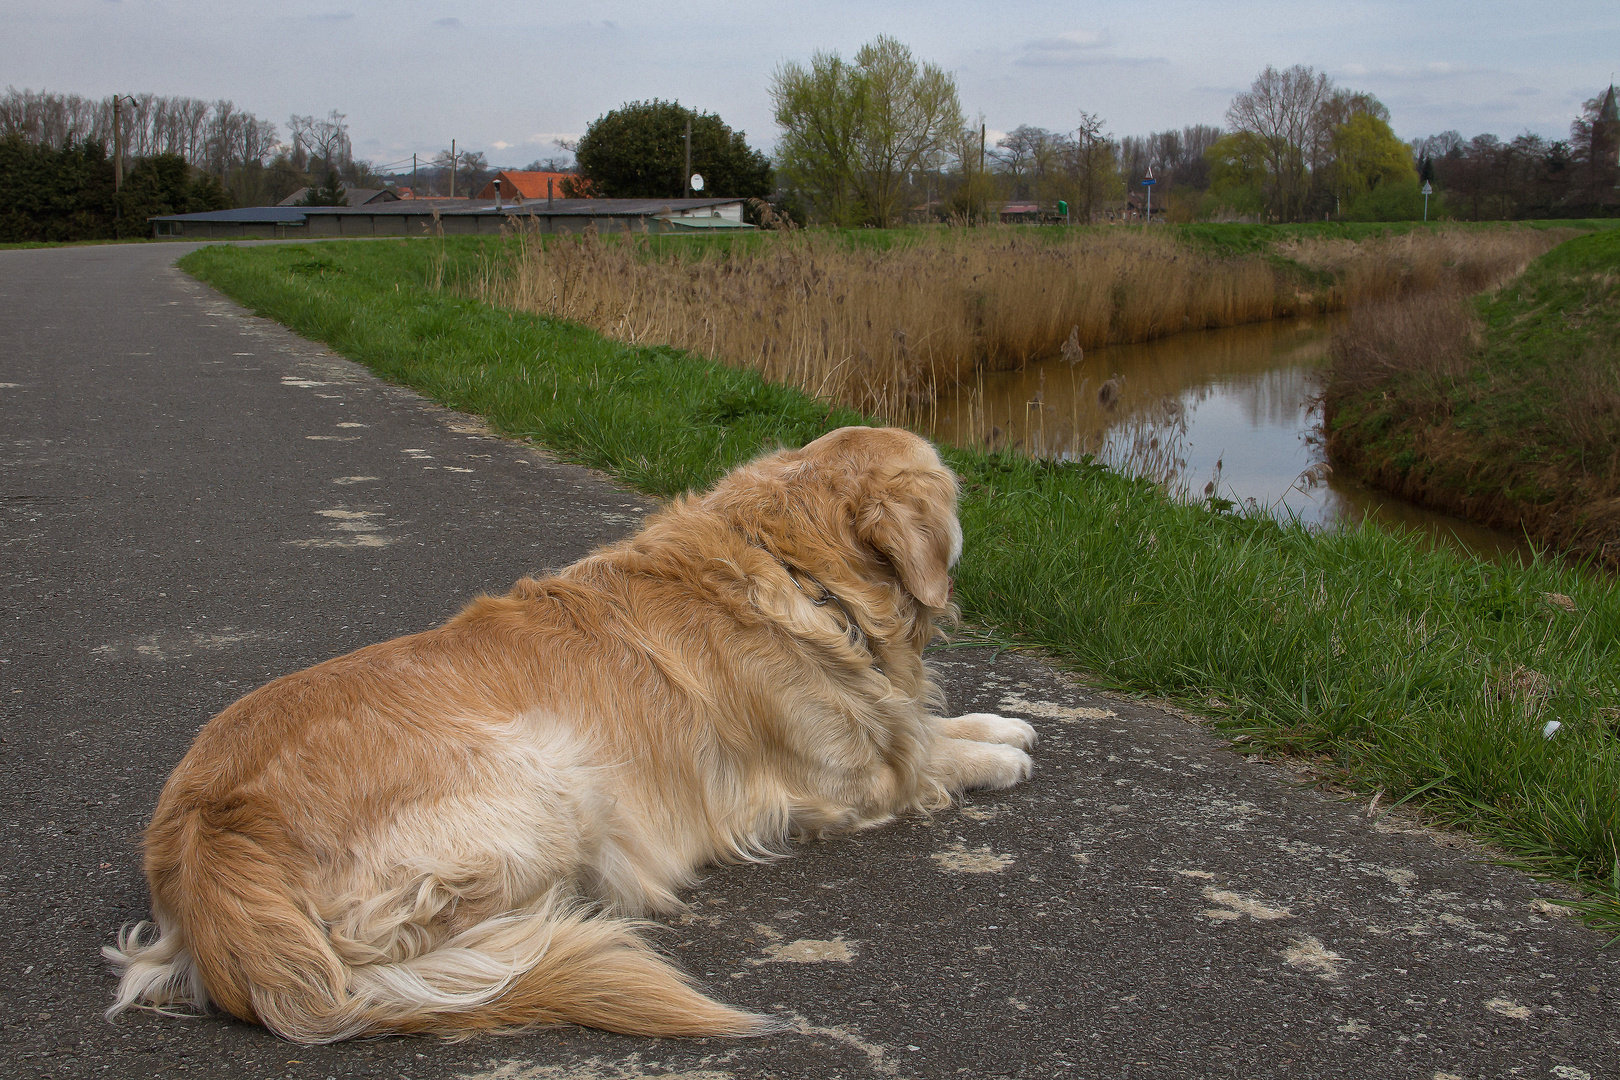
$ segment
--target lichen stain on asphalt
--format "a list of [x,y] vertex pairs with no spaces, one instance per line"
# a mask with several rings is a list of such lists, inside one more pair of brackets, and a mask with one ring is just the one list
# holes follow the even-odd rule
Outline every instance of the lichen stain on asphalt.
[[397,538],[368,534],[346,539],[326,539],[320,538],[292,541],[287,542],[288,546],[308,548],[375,548],[384,547],[395,542]]
[[986,844],[969,850],[964,842],[958,842],[949,846],[946,850],[933,853],[931,857],[945,870],[960,873],[993,873],[1003,870],[1015,861],[1013,856],[994,853]]
[[1218,921],[1234,921],[1245,915],[1257,920],[1272,921],[1292,917],[1293,913],[1287,908],[1271,906],[1261,901],[1227,890],[1217,889],[1211,886],[1203,890],[1204,897],[1222,907],[1206,910],[1201,914]]
[[1491,1012],[1511,1019],[1528,1020],[1532,1015],[1532,1010],[1509,999],[1499,997],[1488,1000],[1484,1006]]
[[1309,935],[1301,935],[1282,955],[1286,965],[1308,971],[1327,981],[1335,981],[1341,976],[1341,965],[1346,962],[1345,958],[1329,950],[1319,939]]
[[732,1072],[705,1068],[671,1071],[656,1061],[643,1061],[641,1054],[632,1054],[621,1061],[607,1061],[595,1056],[580,1061],[542,1065],[511,1059],[493,1064],[485,1070],[460,1074],[461,1080],[733,1080]]
[[288,546],[307,548],[380,548],[395,543],[399,538],[382,533],[383,526],[370,520],[385,516],[379,511],[336,509],[314,510],[315,515],[329,519],[329,528],[349,535],[341,538],[315,538],[285,541]]
[[222,627],[212,632],[166,633],[149,635],[127,641],[106,643],[92,648],[91,653],[98,658],[115,659],[132,656],[161,661],[176,657],[187,657],[198,651],[215,651],[279,640],[280,634],[238,630],[230,627]]
[[756,965],[771,963],[819,963],[828,962],[849,963],[855,959],[857,942],[847,941],[840,935],[828,940],[802,939],[791,942],[767,946],[764,957],[748,961]]
[[887,1059],[887,1048],[863,1038],[854,1028],[834,1026],[812,1026],[806,1018],[795,1014],[796,1029],[801,1035],[825,1037],[857,1050],[866,1056],[873,1071],[883,1076],[896,1076],[899,1071],[897,1066]]
[[1009,690],[1001,695],[999,706],[1002,711],[1012,714],[1037,717],[1067,723],[1116,718],[1117,713],[1109,709],[1087,706],[1072,706],[1050,701],[1029,699],[1017,690]]

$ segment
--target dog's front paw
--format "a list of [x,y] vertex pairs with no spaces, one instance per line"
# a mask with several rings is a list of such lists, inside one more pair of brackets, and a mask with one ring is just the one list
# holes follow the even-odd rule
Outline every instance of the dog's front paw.
[[974,713],[952,718],[948,718],[943,721],[945,732],[948,736],[982,742],[1003,744],[1029,751],[1037,742],[1037,733],[1031,725],[1020,719],[984,713]]
[[970,778],[967,788],[1002,789],[1010,787],[1030,778],[1033,770],[1033,762],[1029,754],[1021,749],[1000,743],[993,744],[985,743],[981,754],[977,755],[980,772],[978,778]]

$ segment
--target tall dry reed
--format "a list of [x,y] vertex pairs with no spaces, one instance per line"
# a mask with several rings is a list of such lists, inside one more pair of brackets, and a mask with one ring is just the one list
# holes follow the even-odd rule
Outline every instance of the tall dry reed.
[[556,241],[525,233],[512,256],[489,265],[473,287],[479,297],[495,304],[579,321],[620,340],[671,345],[759,371],[767,377],[890,419],[912,415],[941,389],[957,385],[978,369],[1015,367],[1031,359],[1057,355],[1067,341],[1081,348],[1275,317],[1292,297],[1263,259],[1201,256],[1165,236],[1122,231],[1078,231],[1059,240],[1019,231],[993,229],[924,235],[886,250],[855,248],[835,233],[775,235],[756,245],[698,255],[658,248],[644,237],[583,235]]
[[1337,307],[1438,284],[1491,282],[1557,242],[1550,234],[1519,230],[1421,233],[1361,242],[1301,238],[1278,245],[1286,257],[1332,275],[1336,286],[1314,290],[1301,285],[1299,275],[1258,256],[1222,256],[1194,250],[1165,233],[1120,229],[1066,231],[1060,236],[1011,227],[919,233],[887,249],[862,248],[838,233],[789,233],[696,254],[636,235],[550,237],[523,232],[512,252],[487,265],[472,287],[479,298],[498,305],[578,321],[623,341],[669,345],[759,371],[766,377],[892,420],[915,418],[941,391],[962,384],[979,370],[1004,370],[1058,354],[1066,343],[1080,349],[1150,340],[1187,330],[1228,326]]
[[1402,235],[1370,238],[1355,242],[1343,238],[1296,237],[1275,244],[1277,253],[1309,268],[1329,274],[1334,280],[1328,303],[1332,308],[1351,308],[1392,297],[1442,290],[1458,293],[1476,293],[1493,289],[1522,272],[1529,262],[1577,234],[1578,230],[1514,228],[1448,228],[1410,232]]
[[1481,342],[1481,324],[1466,296],[1458,290],[1443,288],[1417,295],[1391,297],[1356,308],[1334,335],[1330,348],[1331,365],[1328,398],[1332,400],[1375,387],[1403,375],[1413,375],[1424,388],[1424,399],[1442,400],[1449,385],[1467,369],[1469,355]]

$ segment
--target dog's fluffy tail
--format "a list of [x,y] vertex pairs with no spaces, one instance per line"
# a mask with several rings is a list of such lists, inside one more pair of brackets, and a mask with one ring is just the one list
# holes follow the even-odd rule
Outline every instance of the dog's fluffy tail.
[[654,1036],[756,1036],[777,1027],[773,1020],[714,1002],[644,943],[633,920],[588,916],[555,891],[527,909],[486,920],[450,937],[433,934],[397,906],[366,905],[376,916],[377,945],[361,944],[351,933],[335,934],[305,910],[254,842],[238,833],[211,836],[209,859],[188,859],[157,899],[158,923],[127,928],[104,953],[122,973],[110,1017],[134,1005],[162,1010],[205,1007],[210,999],[239,1017],[262,1024],[284,1038],[301,1043],[327,1043],[361,1035],[427,1033],[453,1038],[567,1022],[623,1033]]

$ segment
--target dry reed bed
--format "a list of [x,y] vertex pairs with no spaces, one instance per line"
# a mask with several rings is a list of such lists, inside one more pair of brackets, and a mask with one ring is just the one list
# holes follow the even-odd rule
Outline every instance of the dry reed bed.
[[1340,284],[1326,290],[1301,287],[1301,273],[1258,256],[1221,256],[1193,250],[1166,234],[1121,229],[1075,230],[1062,236],[994,228],[924,234],[883,250],[855,246],[836,233],[801,233],[761,237],[759,243],[694,253],[655,245],[644,237],[584,235],[557,241],[524,231],[512,252],[488,264],[471,286],[476,296],[495,305],[577,321],[624,342],[668,345],[762,372],[765,377],[876,415],[901,421],[978,370],[1010,368],[1058,354],[1066,341],[1083,347],[1144,341],[1187,330],[1227,326],[1334,307],[1443,277],[1497,273],[1502,262],[1533,258],[1518,248],[1445,233],[1355,244],[1326,241],[1296,241],[1286,254],[1302,264],[1331,273]]
[[1522,272],[1531,261],[1580,232],[1574,229],[1490,228],[1486,229],[1443,229],[1372,238],[1357,242],[1337,238],[1315,237],[1290,238],[1273,245],[1278,255],[1334,278],[1327,302],[1331,309],[1351,308],[1396,296],[1441,291],[1469,294],[1495,289]]

